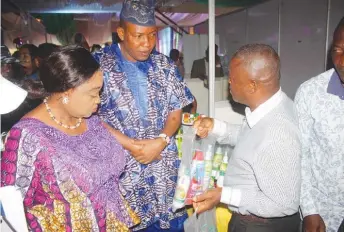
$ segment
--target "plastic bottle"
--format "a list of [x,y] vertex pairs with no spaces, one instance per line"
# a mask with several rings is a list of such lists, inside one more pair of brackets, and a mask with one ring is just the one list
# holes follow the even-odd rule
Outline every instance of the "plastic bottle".
[[188,191],[190,186],[191,178],[191,165],[193,157],[193,147],[195,136],[195,132],[192,127],[183,127],[183,134],[182,136],[183,142],[181,146],[182,154],[181,162],[178,173],[178,177],[176,189],[172,205],[172,209],[174,212],[179,209],[185,206],[185,202]]
[[197,195],[202,193],[203,191],[204,170],[204,156],[202,151],[200,150],[195,150],[195,154],[192,162],[191,169],[191,181],[189,189],[187,196],[186,203],[187,205],[192,204],[192,198]]
[[228,163],[228,158],[229,160],[228,153],[229,152],[226,152],[223,158],[223,160],[220,166],[219,175],[218,179],[217,180],[217,186],[219,187],[223,187],[224,181],[224,177],[227,169]]
[[210,144],[208,144],[207,150],[205,154],[204,165],[204,178],[203,187],[203,191],[208,189],[210,186],[211,188],[210,184],[212,172],[212,166],[213,150],[213,146]]
[[177,183],[176,190],[173,200],[172,207],[172,211],[175,212],[176,210],[181,208],[185,206],[185,202],[188,191],[190,185],[191,177],[190,172],[190,168],[183,164],[182,163],[178,173],[178,177],[179,176]]
[[216,151],[214,155],[212,171],[212,176],[213,178],[217,178],[218,176],[221,163],[222,163],[223,155],[221,146],[219,146]]

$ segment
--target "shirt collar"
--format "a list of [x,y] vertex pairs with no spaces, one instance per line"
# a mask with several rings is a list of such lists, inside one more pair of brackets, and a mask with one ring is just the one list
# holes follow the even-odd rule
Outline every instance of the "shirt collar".
[[284,95],[281,89],[281,87],[278,92],[275,93],[275,94],[262,104],[260,105],[252,112],[248,106],[245,110],[246,120],[250,128],[254,127],[258,122],[279,104],[282,100]]
[[328,84],[327,91],[327,93],[332,94],[337,96],[341,99],[344,100],[344,86],[343,86],[338,74],[337,73],[335,70],[332,75]]

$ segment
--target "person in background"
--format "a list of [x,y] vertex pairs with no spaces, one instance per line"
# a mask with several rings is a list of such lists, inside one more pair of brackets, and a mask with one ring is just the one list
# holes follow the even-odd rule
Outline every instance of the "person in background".
[[[37,82],[31,79],[25,81],[25,75],[23,69],[18,60],[11,56],[7,47],[2,45],[1,50],[1,73],[4,78],[16,85],[26,90],[26,84],[25,86],[26,81]],[[25,99],[16,109],[12,111],[7,113],[3,113],[1,116],[1,133],[7,133],[13,125],[19,121],[21,117],[41,103],[41,101],[36,102],[36,101],[32,99],[28,94]],[[8,98],[9,101],[12,101],[12,98]]]
[[2,45],[1,48],[1,75],[8,80],[17,85],[20,86],[22,81],[23,81],[24,75],[23,69],[21,65],[19,60],[12,56],[11,55],[9,50],[6,46]]
[[72,43],[76,45],[82,46],[83,47],[87,50],[89,51],[90,49],[90,47],[84,35],[83,34],[78,32],[79,33],[75,33],[75,35],[73,37],[73,41]]
[[25,74],[25,78],[28,79],[39,80],[38,71],[37,61],[38,55],[38,47],[32,44],[25,44],[20,47],[19,51],[20,57],[20,63],[22,66]]
[[36,60],[35,58],[36,66],[39,67],[41,62],[45,59],[49,57],[50,53],[51,54],[59,48],[59,46],[51,43],[43,43],[38,46],[38,54]]
[[23,44],[23,42],[22,38],[18,37],[16,37],[13,41],[13,43],[18,50]]
[[121,42],[121,41],[119,37],[117,32],[113,32],[112,35],[112,43],[116,43],[117,44]]
[[20,59],[20,55],[19,50],[17,50],[11,55],[18,60]]
[[180,74],[184,79],[185,70],[184,66],[183,61],[181,58],[181,53],[176,49],[172,49],[170,52],[169,57],[173,60],[175,64],[178,68]]
[[15,186],[22,193],[27,222],[30,231],[118,231],[125,232],[140,221],[134,213],[121,195],[118,183],[119,178],[125,167],[125,150],[115,138],[111,127],[102,122],[98,116],[94,115],[100,102],[99,93],[103,84],[103,78],[98,64],[89,51],[79,46],[73,45],[61,48],[49,56],[40,66],[41,78],[45,88],[38,90],[49,95],[41,105],[30,112],[13,127],[8,135],[1,161],[1,186]]
[[[120,17],[120,26],[117,31],[121,41],[119,44],[113,44],[108,48],[104,48],[102,53],[95,58],[100,61],[101,68],[104,74],[104,84],[99,112],[104,121],[120,132],[126,135],[130,140],[122,140],[122,145],[132,153],[127,158],[126,170],[120,181],[125,197],[141,219],[141,224],[133,229],[136,231],[183,231],[183,224],[187,217],[185,209],[172,213],[172,205],[177,179],[179,163],[176,144],[174,135],[181,125],[182,108],[191,103],[193,98],[191,93],[182,79],[175,64],[169,58],[154,50],[156,42],[157,29],[155,21],[155,1],[142,1],[124,0]],[[131,148],[136,144],[142,145],[142,149],[138,152]],[[129,141],[135,139],[135,143]]]
[[99,52],[100,51],[102,47],[98,44],[93,44],[91,49],[91,53]]
[[[185,71],[181,54],[178,49],[172,49],[170,52],[169,56],[173,61],[176,65],[180,74],[184,80],[184,75]],[[190,104],[183,108],[183,112],[185,112],[195,114],[197,111],[197,101],[195,97],[194,96],[194,101]]]
[[[191,74],[191,78],[198,78],[202,80],[207,80],[209,75],[209,47],[208,47],[205,53],[206,56],[204,58],[197,60],[194,61],[192,67]],[[218,47],[215,43],[215,77],[223,77],[224,75],[223,68],[222,70],[221,60],[217,53],[218,53]]]
[[212,189],[194,198],[194,207],[199,214],[221,203],[227,204],[233,213],[229,226],[228,232],[298,232],[300,225],[299,204],[300,200],[301,166],[300,161],[301,157],[301,140],[293,103],[281,89],[280,84],[280,60],[277,53],[270,46],[262,44],[250,44],[242,47],[236,52],[230,62],[230,70],[229,74],[230,90],[234,100],[246,105],[246,117],[242,126],[223,122],[209,118],[203,118],[196,122],[194,126],[197,130],[197,135],[204,139],[210,132],[218,138],[218,142],[229,144],[235,147],[229,161],[224,182],[224,187]]
[[344,18],[342,18],[334,32],[331,53],[333,63],[335,68],[327,71],[307,81],[300,86],[295,97],[295,103],[296,109],[299,119],[299,126],[301,131],[303,151],[302,152],[302,174],[301,197],[301,210],[303,218],[303,223],[304,231],[309,232],[337,232],[344,218],[344,113]]

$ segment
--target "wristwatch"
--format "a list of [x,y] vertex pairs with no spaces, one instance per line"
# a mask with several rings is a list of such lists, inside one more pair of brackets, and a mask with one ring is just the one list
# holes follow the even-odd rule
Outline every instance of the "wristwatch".
[[167,145],[168,143],[169,145],[170,139],[170,137],[163,133],[161,135],[160,133],[158,137],[163,138]]

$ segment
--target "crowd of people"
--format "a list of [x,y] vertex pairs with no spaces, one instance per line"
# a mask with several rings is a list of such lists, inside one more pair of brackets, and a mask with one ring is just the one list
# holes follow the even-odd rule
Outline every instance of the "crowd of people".
[[[1,46],[1,73],[3,77],[26,90],[29,95],[16,111],[1,116],[1,132],[7,132],[5,144],[1,157],[1,187],[14,186],[21,192],[28,227],[32,231],[139,231],[144,232],[165,231],[180,232],[188,216],[184,208],[173,213],[172,206],[180,162],[174,136],[179,128],[183,111],[196,112],[197,102],[183,80],[184,73],[182,56],[178,50],[172,50],[169,58],[155,50],[157,32],[154,4],[148,5],[136,1],[126,0],[123,4],[116,36],[117,41],[102,48],[98,45],[89,46],[83,35],[79,33],[74,36],[73,44],[61,47],[47,43],[39,45],[25,44],[20,47],[18,59],[10,54],[6,47]],[[301,85],[296,95],[295,103],[284,93],[280,85],[280,58],[271,46],[260,44],[249,44],[242,47],[232,56],[229,67],[229,79],[230,91],[234,101],[246,105],[244,125],[234,125],[206,117],[196,122],[194,126],[198,136],[203,139],[210,134],[217,137],[218,142],[236,146],[229,161],[223,188],[214,188],[192,199],[199,215],[221,203],[226,204],[233,213],[228,229],[231,232],[326,232],[344,232],[344,17],[339,23],[333,35],[332,59],[335,67]],[[192,74],[195,78],[205,78],[207,74],[208,52],[206,57],[194,63]],[[221,63],[216,59],[216,75],[223,75]]]

